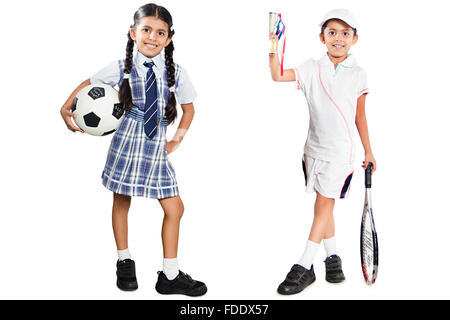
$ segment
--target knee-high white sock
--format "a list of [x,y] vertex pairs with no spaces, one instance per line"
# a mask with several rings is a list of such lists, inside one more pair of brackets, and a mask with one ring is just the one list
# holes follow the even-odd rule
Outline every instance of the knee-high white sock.
[[176,278],[178,276],[179,272],[177,258],[173,258],[169,259],[164,258],[163,261],[163,271],[166,276],[169,279],[167,280],[172,280]]
[[119,261],[122,261],[126,259],[131,259],[131,255],[128,248],[127,249],[121,250],[117,250],[118,256]]
[[320,243],[316,243],[309,240],[308,240],[303,254],[299,261],[298,260],[298,264],[309,270],[311,269],[312,263],[317,252],[320,246]]
[[323,241],[326,253],[326,257],[330,257],[332,255],[337,255],[336,243],[336,239],[334,236],[328,239],[323,239]]

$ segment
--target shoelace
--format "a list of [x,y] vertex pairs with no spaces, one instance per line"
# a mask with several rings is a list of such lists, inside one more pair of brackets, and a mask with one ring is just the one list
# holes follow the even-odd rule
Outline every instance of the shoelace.
[[186,273],[184,273],[180,271],[180,273],[184,279],[185,279],[189,282],[193,282],[194,281],[191,276]]
[[131,263],[121,263],[118,265],[119,273],[120,275],[131,276],[132,274],[132,267]]
[[[192,284],[196,282],[194,281],[190,275],[181,271],[179,271],[180,275],[179,279],[181,280],[185,280],[182,282],[185,282],[187,284]],[[157,274],[163,273],[162,271],[158,271]]]
[[187,274],[180,271],[180,277],[179,279],[183,286],[187,289],[193,288],[195,286],[196,282],[196,281],[192,279],[190,275]]

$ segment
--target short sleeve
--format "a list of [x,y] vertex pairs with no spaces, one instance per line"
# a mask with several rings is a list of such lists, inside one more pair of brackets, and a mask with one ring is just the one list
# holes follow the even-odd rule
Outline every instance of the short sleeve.
[[119,83],[120,79],[120,71],[119,62],[117,61],[113,61],[115,62],[112,62],[104,68],[99,71],[90,78],[91,85],[92,84],[105,84],[109,85],[113,87],[117,85]]
[[361,95],[369,93],[368,83],[367,79],[367,75],[364,69],[360,68],[358,78],[357,97],[359,98]]
[[197,94],[189,77],[185,69],[179,66],[180,69],[178,77],[176,82],[175,89],[175,93],[177,100],[178,103],[183,104],[188,104],[193,102],[197,96]]
[[314,59],[310,59],[305,62],[299,66],[295,68],[294,69],[296,80],[297,89],[300,90],[300,89],[304,92],[310,87],[314,66]]

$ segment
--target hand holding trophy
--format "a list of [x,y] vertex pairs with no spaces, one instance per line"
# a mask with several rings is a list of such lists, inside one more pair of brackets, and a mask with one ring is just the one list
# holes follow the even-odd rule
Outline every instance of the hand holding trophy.
[[278,42],[284,34],[283,49],[281,61],[281,76],[283,76],[283,68],[285,49],[286,40],[285,33],[285,26],[281,18],[281,14],[273,12],[269,12],[269,40],[270,54],[278,54]]
[[275,55],[278,51],[278,36],[275,35],[275,30],[277,26],[278,20],[278,14],[274,12],[270,12],[269,15],[269,42],[270,53]]

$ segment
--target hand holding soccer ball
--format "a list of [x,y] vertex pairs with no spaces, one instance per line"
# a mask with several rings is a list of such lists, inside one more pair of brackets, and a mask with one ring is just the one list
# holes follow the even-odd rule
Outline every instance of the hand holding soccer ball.
[[74,132],[78,131],[83,133],[85,132],[78,127],[74,125],[71,119],[74,118],[75,120],[76,116],[75,114],[71,112],[71,108],[70,104],[67,108],[67,106],[64,106],[62,107],[60,112],[63,119],[67,126],[70,131]]
[[[115,132],[122,122],[124,113],[124,109],[119,101],[117,90],[108,85],[102,84],[90,85],[80,85],[81,90],[76,90],[76,96],[68,101],[73,101],[71,107],[66,103],[61,110],[61,114],[69,130],[74,132],[78,131],[87,133],[96,136],[104,136]],[[73,118],[77,127],[72,123],[71,118]]]
[[60,113],[67,127],[70,131],[75,132],[80,131],[78,132],[84,133],[84,131],[78,127],[72,122],[72,118],[75,119],[76,115],[71,111],[72,107],[75,96],[79,91],[90,84],[90,80],[85,80],[87,81],[82,82],[74,91],[62,107],[60,111]]

